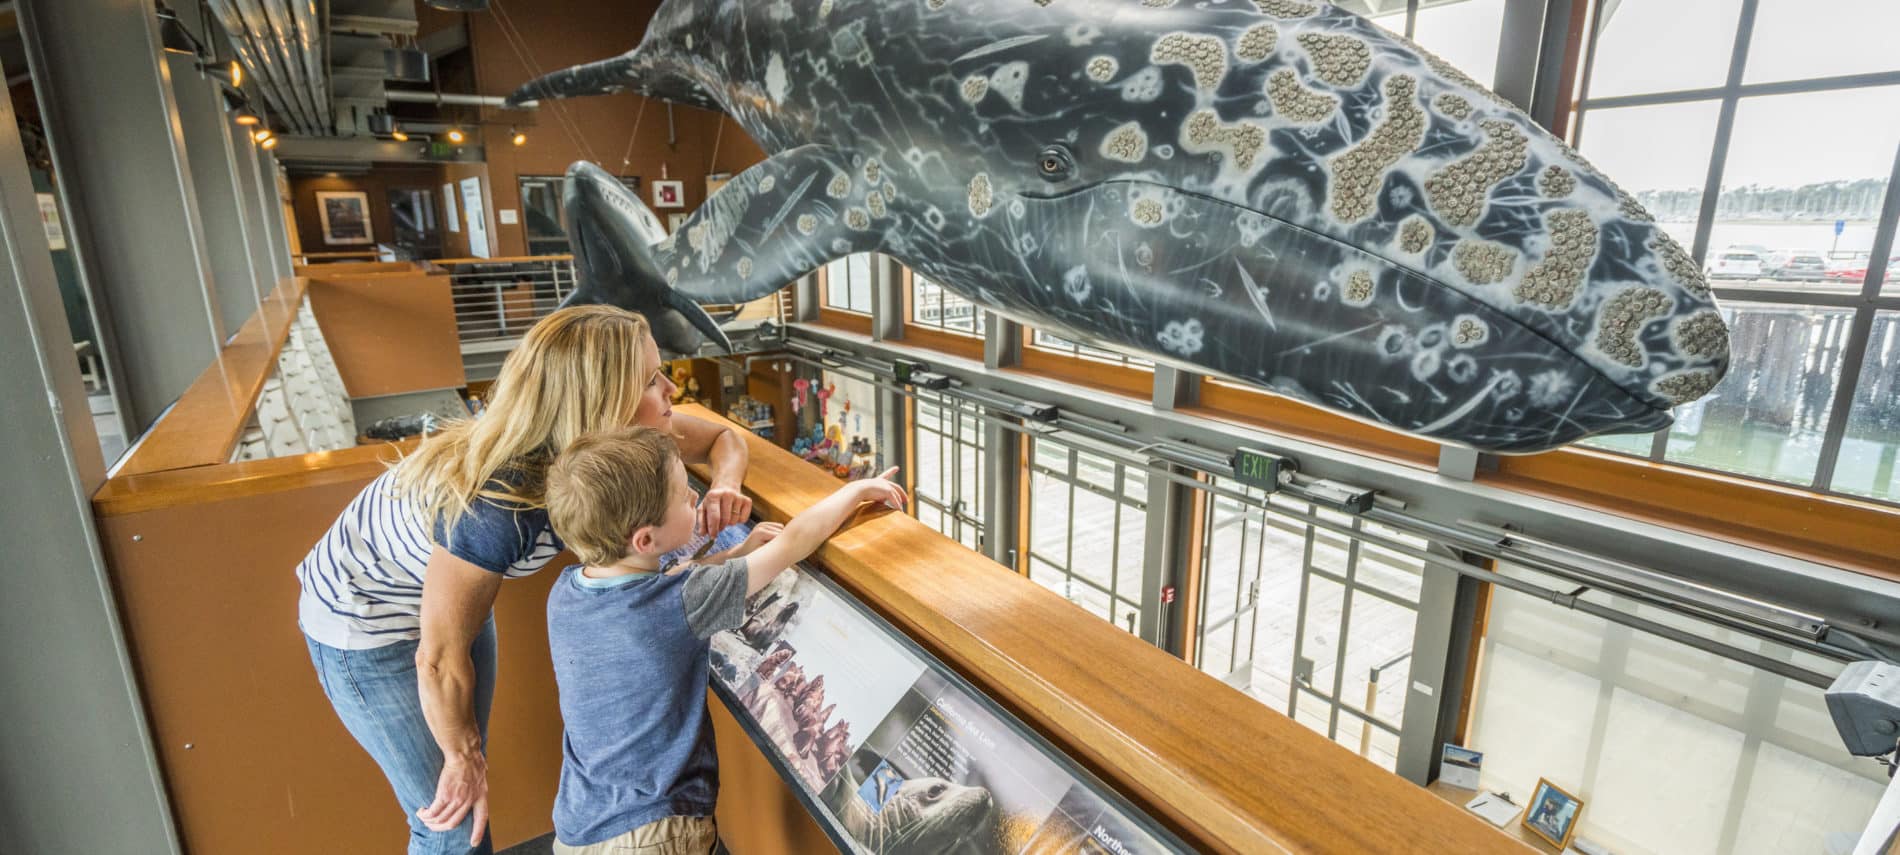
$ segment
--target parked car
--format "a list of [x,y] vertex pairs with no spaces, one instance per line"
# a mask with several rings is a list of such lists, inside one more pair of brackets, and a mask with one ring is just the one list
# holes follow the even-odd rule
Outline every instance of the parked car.
[[1707,273],[1712,278],[1750,279],[1762,277],[1763,272],[1763,260],[1761,255],[1754,251],[1731,248],[1722,252],[1711,259],[1707,267]]
[[1823,279],[1827,268],[1826,260],[1820,252],[1811,250],[1779,250],[1769,255],[1765,265],[1768,276],[1773,279],[1784,281],[1817,281]]
[[[1824,281],[1846,284],[1854,284],[1864,282],[1867,276],[1870,259],[1866,258],[1834,261],[1823,274]],[[1892,282],[1896,279],[1897,268],[1900,268],[1900,255],[1888,259],[1885,272],[1885,281]]]

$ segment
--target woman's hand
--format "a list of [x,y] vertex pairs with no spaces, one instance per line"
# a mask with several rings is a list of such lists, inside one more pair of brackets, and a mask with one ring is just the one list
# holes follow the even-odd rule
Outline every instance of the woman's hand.
[[479,846],[487,825],[488,815],[485,757],[478,751],[472,753],[446,756],[434,803],[417,810],[417,816],[430,829],[437,832],[448,831],[458,827],[469,813],[473,811],[473,830],[469,843],[470,847]]
[[898,467],[891,467],[877,477],[858,480],[847,485],[844,489],[849,490],[856,501],[865,502],[879,502],[895,510],[903,510],[909,500],[902,487],[890,480],[898,471]]
[[749,520],[753,501],[735,487],[713,486],[704,495],[697,514],[695,533],[708,535],[716,534],[728,526]]

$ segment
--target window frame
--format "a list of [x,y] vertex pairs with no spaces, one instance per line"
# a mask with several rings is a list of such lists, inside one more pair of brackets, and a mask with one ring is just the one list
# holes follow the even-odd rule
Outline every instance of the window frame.
[[[899,284],[902,339],[908,343],[976,360],[982,360],[987,333],[977,334],[914,322],[914,286],[916,275],[908,266],[895,262],[899,272]],[[993,314],[980,306],[975,306],[978,312],[992,315],[984,321],[986,330],[998,323]]]

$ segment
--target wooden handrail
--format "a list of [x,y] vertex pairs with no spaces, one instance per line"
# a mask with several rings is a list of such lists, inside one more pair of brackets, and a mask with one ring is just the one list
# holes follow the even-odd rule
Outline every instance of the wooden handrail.
[[[815,557],[845,588],[1085,765],[1204,850],[1233,852],[1524,852],[1527,848],[1477,819],[1166,653],[1102,621],[1024,577],[1008,572],[908,516],[890,512],[865,513],[821,548]],[[739,429],[751,452],[746,487],[761,518],[783,521],[837,489],[838,481],[763,439]],[[705,408],[686,404],[679,411],[729,425]]]
[[306,487],[370,479],[420,442],[417,437],[396,442],[357,446],[346,449],[139,474],[119,474],[109,479],[92,498],[95,514],[101,519],[169,508],[229,500]]
[[275,369],[278,356],[301,305],[309,281],[304,277],[284,279],[181,396],[136,443],[112,471],[114,477],[228,462],[265,382]]
[[570,261],[574,257],[570,254],[555,254],[551,255],[499,257],[495,258],[484,258],[468,257],[441,259],[428,259],[428,263],[439,266],[474,264],[489,264]]

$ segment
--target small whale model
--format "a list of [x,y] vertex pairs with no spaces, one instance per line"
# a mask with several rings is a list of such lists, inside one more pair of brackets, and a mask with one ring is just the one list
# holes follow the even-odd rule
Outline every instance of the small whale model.
[[761,297],[847,253],[882,251],[983,307],[1066,338],[1087,340],[1245,383],[1413,434],[1493,452],[1536,452],[1596,434],[1650,432],[1670,425],[1669,409],[1708,394],[1728,369],[1728,330],[1697,264],[1626,193],[1514,107],[1419,47],[1343,10],[1300,0],[830,0],[812,3],[666,0],[637,48],[619,57],[554,73],[521,87],[514,102],[625,91],[726,112],[770,154],[712,196],[675,235],[634,250],[613,289],[591,278],[578,299],[637,304],[642,288],[666,302],[735,303]]

